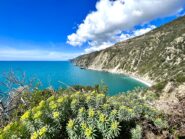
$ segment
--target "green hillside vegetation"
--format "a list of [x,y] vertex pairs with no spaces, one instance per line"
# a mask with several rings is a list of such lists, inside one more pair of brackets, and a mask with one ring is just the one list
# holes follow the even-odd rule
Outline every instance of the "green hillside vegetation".
[[[72,60],[76,65],[81,66],[87,68],[91,68],[101,70],[111,70],[116,68],[117,71],[122,71],[126,73],[133,73],[142,77],[146,77],[153,81],[159,82],[167,80],[175,79],[178,74],[185,75],[185,26],[185,16],[184,16],[161,27],[153,30],[148,33],[141,36],[137,37],[118,43],[113,46],[103,50],[84,55],[78,57]],[[177,81],[184,82],[184,76],[182,77],[177,77]]]
[[125,93],[115,96],[108,96],[104,93],[96,92],[98,91],[84,92],[76,92],[69,90],[59,90],[55,92],[48,90],[42,91],[36,90],[32,93],[28,93],[24,92],[23,97],[29,105],[27,106],[20,104],[17,109],[13,111],[12,115],[12,119],[10,123],[0,130],[0,139],[12,139],[16,138],[27,139],[27,138],[36,139],[64,138],[79,139],[98,139],[105,138],[109,139],[118,138],[122,139],[125,138],[139,139],[142,137],[146,136],[147,132],[151,132],[157,136],[162,136],[164,131],[169,134],[165,136],[170,136],[175,134],[175,127],[168,125],[168,116],[152,107],[149,102],[151,102],[157,98],[155,94],[150,91],[144,90],[139,89],[129,93]]

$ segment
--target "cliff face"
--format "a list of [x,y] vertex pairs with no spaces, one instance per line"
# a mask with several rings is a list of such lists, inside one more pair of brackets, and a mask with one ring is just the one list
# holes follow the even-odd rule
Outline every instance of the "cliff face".
[[118,43],[113,46],[103,50],[84,55],[78,57],[72,60],[76,65],[91,69],[102,70],[127,73],[139,76],[144,77],[153,81],[174,80],[185,75],[185,16],[178,19],[161,27],[151,31],[144,35]]

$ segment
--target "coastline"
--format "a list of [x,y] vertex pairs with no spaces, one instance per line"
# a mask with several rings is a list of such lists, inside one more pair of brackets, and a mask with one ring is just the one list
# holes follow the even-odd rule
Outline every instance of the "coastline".
[[84,68],[86,69],[98,71],[103,71],[116,74],[121,74],[126,76],[130,76],[129,77],[142,83],[149,87],[153,86],[154,84],[154,82],[153,81],[143,77],[141,77],[135,74],[128,73],[126,72],[113,69],[103,69],[95,68],[89,67],[91,68]]
[[153,86],[153,83],[150,82],[137,77],[136,77],[129,75],[129,77],[133,78],[133,79],[138,81],[141,82],[149,87]]

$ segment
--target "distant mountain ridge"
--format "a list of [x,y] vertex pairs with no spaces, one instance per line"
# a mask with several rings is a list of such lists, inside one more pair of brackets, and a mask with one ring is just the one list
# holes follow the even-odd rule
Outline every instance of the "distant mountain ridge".
[[177,80],[183,76],[184,78],[185,72],[185,16],[153,30],[141,36],[137,37],[118,43],[113,46],[103,50],[94,52],[80,56],[72,60],[72,62],[79,66],[90,69],[98,70],[102,70],[120,73],[125,73],[144,78],[144,79],[156,82],[160,82],[164,80]]

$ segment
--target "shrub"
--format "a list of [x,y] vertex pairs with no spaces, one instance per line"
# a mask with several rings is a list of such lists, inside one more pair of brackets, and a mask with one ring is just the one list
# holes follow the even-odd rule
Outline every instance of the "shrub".
[[132,139],[141,139],[142,137],[142,127],[139,125],[137,125],[135,129],[134,127],[131,131],[132,135]]
[[181,73],[182,74],[178,74],[176,77],[176,81],[179,83],[181,83],[185,82],[185,74]]
[[152,87],[154,88],[154,89],[159,92],[163,90],[167,83],[168,82],[164,81],[159,83],[158,83]]
[[168,128],[168,124],[167,121],[160,119],[162,118],[158,118],[154,120],[154,124],[157,128],[162,129]]
[[[29,138],[33,139],[42,138],[72,138],[70,139],[79,138],[93,139],[96,138],[107,138],[109,139],[124,136],[127,138],[131,135],[133,139],[139,139],[142,135],[142,126],[135,126],[144,120],[151,121],[157,117],[159,117],[160,113],[149,106],[145,100],[138,95],[138,92],[134,92],[111,97],[107,96],[103,93],[93,91],[90,93],[79,93],[81,92],[66,93],[53,95],[47,99],[43,100],[38,103],[33,107],[23,113],[18,122],[11,123],[0,132],[0,136],[4,139],[8,136],[12,136],[16,138]],[[159,121],[154,121],[155,124],[159,126]]]

